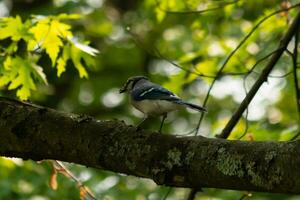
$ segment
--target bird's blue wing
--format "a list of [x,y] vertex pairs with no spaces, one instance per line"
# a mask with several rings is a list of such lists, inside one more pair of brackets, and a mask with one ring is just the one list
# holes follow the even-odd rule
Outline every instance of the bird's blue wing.
[[172,102],[176,104],[191,108],[192,109],[203,112],[207,112],[207,110],[203,107],[199,106],[195,104],[189,103],[182,100],[170,91],[158,85],[153,85],[155,84],[151,85],[145,86],[138,88],[134,89],[131,94],[134,101],[151,100],[164,100]]
[[138,89],[137,89],[132,92],[132,96],[135,101],[148,100],[170,100],[168,101],[176,100],[179,98],[170,91],[162,87],[157,85],[152,85],[154,86],[145,87]]

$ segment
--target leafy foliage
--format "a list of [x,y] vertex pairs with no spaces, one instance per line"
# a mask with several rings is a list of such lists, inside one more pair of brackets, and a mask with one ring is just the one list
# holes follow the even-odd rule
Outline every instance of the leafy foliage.
[[[57,76],[60,77],[62,73],[66,71],[67,61],[71,60],[78,71],[81,78],[88,77],[87,72],[82,62],[91,56],[95,56],[98,51],[84,44],[79,43],[70,30],[71,26],[61,21],[64,20],[77,19],[81,16],[77,15],[73,15],[61,14],[57,16],[34,16],[24,22],[21,20],[20,16],[2,18],[0,24],[0,40],[9,40],[8,47],[2,46],[4,58],[0,72],[0,86],[3,87],[7,85],[9,90],[17,90],[17,96],[23,100],[27,100],[30,96],[32,91],[36,90],[36,84],[39,83],[47,84],[47,79],[42,67],[37,64],[41,56],[38,52],[45,52],[51,60],[52,66],[57,68]],[[25,42],[27,51],[22,50],[18,51],[22,42]]]

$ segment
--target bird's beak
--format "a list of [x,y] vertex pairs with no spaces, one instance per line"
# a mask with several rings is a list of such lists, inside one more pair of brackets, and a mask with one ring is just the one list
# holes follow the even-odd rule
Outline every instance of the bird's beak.
[[123,87],[121,89],[120,87],[119,93],[123,93],[127,90]]

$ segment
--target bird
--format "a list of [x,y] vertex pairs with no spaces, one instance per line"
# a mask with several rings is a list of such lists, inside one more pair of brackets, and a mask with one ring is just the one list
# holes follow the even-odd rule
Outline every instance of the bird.
[[162,116],[162,120],[160,125],[159,132],[160,134],[162,129],[163,125],[168,113],[173,111],[178,110],[183,107],[185,107],[201,112],[207,112],[207,109],[201,106],[195,104],[189,103],[183,100],[172,92],[165,88],[161,86],[150,81],[147,77],[143,76],[133,76],[128,78],[125,84],[120,88],[119,92],[121,93],[128,92],[129,94],[130,103],[138,110],[144,114],[144,118],[138,126],[138,129],[142,123],[149,117],[153,117]]

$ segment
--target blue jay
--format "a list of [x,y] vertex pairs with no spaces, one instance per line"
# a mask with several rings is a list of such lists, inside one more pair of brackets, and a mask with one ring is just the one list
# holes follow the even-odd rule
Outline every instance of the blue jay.
[[139,124],[142,124],[148,116],[163,116],[163,118],[160,127],[159,131],[160,133],[165,119],[168,113],[172,111],[180,109],[182,107],[187,107],[196,110],[200,112],[207,112],[205,108],[201,107],[201,106],[186,102],[181,99],[170,91],[157,84],[151,82],[147,77],[143,76],[134,76],[130,77],[120,90],[120,93],[128,92],[130,96],[130,101],[133,106],[140,111],[145,114],[144,120]]

